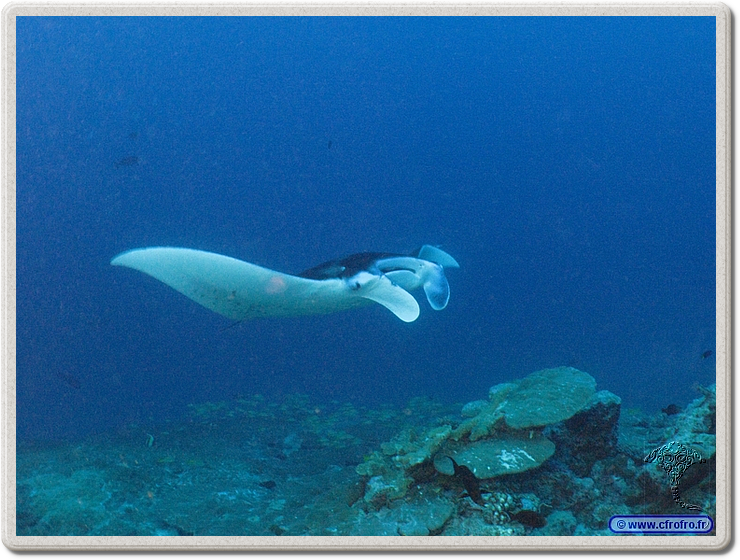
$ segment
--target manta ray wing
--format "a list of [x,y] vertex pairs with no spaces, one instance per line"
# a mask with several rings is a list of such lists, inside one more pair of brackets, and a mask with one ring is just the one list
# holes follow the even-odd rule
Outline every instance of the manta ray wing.
[[162,247],[152,247],[125,252],[112,259],[111,264],[131,268],[152,276],[208,309],[234,320],[241,320],[260,317],[283,317],[320,314],[325,314],[365,305],[370,301],[348,289],[342,280],[336,279],[318,281],[285,274],[219,254],[184,248]]

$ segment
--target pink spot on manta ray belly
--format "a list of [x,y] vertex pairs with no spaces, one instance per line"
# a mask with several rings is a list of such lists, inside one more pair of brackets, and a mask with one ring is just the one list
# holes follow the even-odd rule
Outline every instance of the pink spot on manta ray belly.
[[284,279],[278,276],[273,276],[267,283],[265,287],[265,292],[268,294],[276,294],[281,293],[285,291],[287,287],[286,283]]

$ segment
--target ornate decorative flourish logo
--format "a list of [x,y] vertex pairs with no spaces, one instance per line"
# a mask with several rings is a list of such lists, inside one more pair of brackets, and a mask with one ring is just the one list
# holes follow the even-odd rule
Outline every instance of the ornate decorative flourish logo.
[[692,465],[696,463],[706,463],[706,459],[702,458],[699,452],[675,441],[672,441],[651,451],[643,460],[647,463],[655,461],[661,468],[667,472],[670,478],[671,491],[674,501],[683,508],[693,511],[701,511],[701,507],[697,505],[688,504],[682,501],[680,497],[678,486],[680,480],[685,471]]

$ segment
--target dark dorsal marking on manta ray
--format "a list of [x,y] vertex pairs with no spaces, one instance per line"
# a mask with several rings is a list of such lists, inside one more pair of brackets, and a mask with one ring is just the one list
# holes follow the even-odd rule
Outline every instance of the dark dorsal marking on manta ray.
[[482,496],[478,479],[468,467],[463,465],[458,465],[452,457],[447,456],[452,462],[454,470],[454,476],[459,479],[462,483],[470,498],[477,504],[483,506],[484,502]]
[[316,280],[323,280],[339,278],[349,278],[362,271],[367,270],[371,270],[375,264],[379,259],[401,256],[393,253],[369,252],[364,252],[351,255],[343,258],[325,262],[300,273],[297,276],[304,278]]

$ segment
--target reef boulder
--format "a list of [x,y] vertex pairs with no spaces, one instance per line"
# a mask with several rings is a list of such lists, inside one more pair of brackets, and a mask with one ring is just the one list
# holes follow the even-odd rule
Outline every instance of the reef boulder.
[[555,446],[552,442],[540,434],[534,432],[521,437],[512,434],[498,438],[472,442],[466,445],[450,442],[450,446],[438,455],[434,462],[436,469],[443,474],[453,474],[452,463],[439,457],[449,456],[459,464],[467,466],[478,479],[487,479],[506,474],[513,474],[523,472],[537,467],[554,454]]
[[587,404],[595,393],[596,383],[593,377],[586,373],[571,367],[560,367],[538,371],[521,380],[515,390],[509,392],[504,403],[499,407],[509,428],[520,429],[550,425],[570,418]]
[[578,477],[587,477],[596,461],[612,456],[617,453],[618,433],[618,424],[621,408],[621,398],[605,389],[595,394],[583,409],[567,420],[548,429],[547,434],[556,444],[558,449],[558,458],[566,462]]
[[547,426],[569,419],[587,405],[595,394],[596,383],[593,377],[586,373],[571,367],[560,367],[536,371],[518,382],[497,384],[489,392],[489,403],[484,407],[479,400],[464,406],[462,415],[468,418],[452,431],[451,438],[455,440],[466,438],[473,441],[490,437],[507,429],[519,430]]

